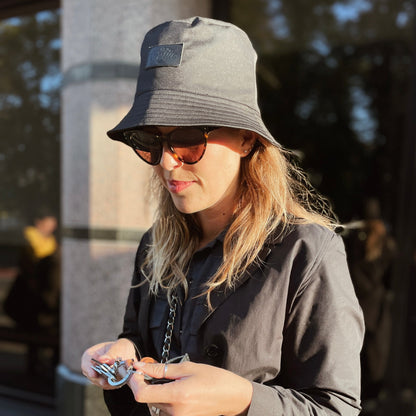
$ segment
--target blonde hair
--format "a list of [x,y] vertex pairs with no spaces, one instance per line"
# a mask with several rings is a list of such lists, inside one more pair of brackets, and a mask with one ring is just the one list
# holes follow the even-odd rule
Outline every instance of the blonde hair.
[[[294,156],[291,152],[274,146],[267,142],[258,140],[249,156],[241,159],[241,184],[238,197],[238,203],[231,223],[225,235],[223,249],[223,261],[220,267],[207,283],[206,290],[203,294],[207,296],[207,301],[210,306],[210,294],[217,287],[224,285],[230,289],[251,263],[258,261],[258,255],[264,244],[269,238],[276,238],[276,229],[281,236],[291,224],[316,223],[328,228],[335,228],[335,218],[327,201],[315,192],[302,171],[290,159]],[[190,260],[198,245],[201,235],[201,231],[194,215],[180,213],[174,205],[168,191],[163,187],[158,178],[154,177],[152,183],[158,202],[155,222],[152,228],[152,241],[148,248],[147,256],[141,269],[149,284],[151,293],[156,294],[160,288],[166,289],[170,300],[175,288],[182,286],[187,294],[187,274]]]

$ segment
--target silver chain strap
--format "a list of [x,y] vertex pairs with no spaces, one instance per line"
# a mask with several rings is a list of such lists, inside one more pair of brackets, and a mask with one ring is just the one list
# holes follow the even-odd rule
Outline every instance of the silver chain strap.
[[167,322],[164,341],[162,351],[161,363],[166,363],[169,359],[173,331],[176,314],[176,310],[178,301],[178,297],[173,294],[172,299],[170,306],[169,314]]

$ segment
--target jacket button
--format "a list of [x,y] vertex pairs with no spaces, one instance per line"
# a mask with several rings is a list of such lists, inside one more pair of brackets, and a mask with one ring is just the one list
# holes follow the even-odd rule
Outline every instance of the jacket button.
[[205,348],[205,354],[210,358],[215,358],[219,356],[221,352],[219,347],[214,344],[211,344]]

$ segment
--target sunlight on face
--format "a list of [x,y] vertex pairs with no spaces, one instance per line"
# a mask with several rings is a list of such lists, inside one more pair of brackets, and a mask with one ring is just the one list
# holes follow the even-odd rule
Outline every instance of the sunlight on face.
[[[240,179],[240,171],[241,157],[245,156],[244,149],[247,145],[241,130],[226,128],[220,128],[209,133],[206,152],[201,160],[193,165],[186,165],[177,160],[166,147],[160,164],[154,168],[161,181],[171,194],[174,203],[178,210],[184,213],[194,213],[216,215],[229,215],[233,212]],[[160,132],[165,134],[173,130],[173,127],[159,127]]]

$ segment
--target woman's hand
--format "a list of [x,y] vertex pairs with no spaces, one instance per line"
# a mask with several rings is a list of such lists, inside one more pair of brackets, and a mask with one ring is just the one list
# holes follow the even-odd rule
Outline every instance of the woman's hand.
[[102,363],[106,363],[112,365],[116,359],[120,358],[124,360],[135,358],[135,349],[134,344],[129,340],[124,338],[118,339],[120,340],[109,342],[104,342],[93,346],[87,349],[83,354],[81,364],[82,373],[94,384],[106,390],[118,388],[113,386],[108,383],[106,378],[99,374],[90,367],[95,364],[90,359],[94,359]]
[[[188,416],[218,416],[245,415],[250,405],[252,396],[252,386],[249,381],[229,371],[208,365],[189,362],[177,364],[152,364],[138,362],[133,365],[137,371],[132,377],[128,383],[135,397],[136,401],[149,404],[149,408],[160,409],[160,414]],[[168,378],[175,381],[169,383],[152,385],[144,381],[143,373],[159,378]],[[151,412],[156,415],[158,410]]]

